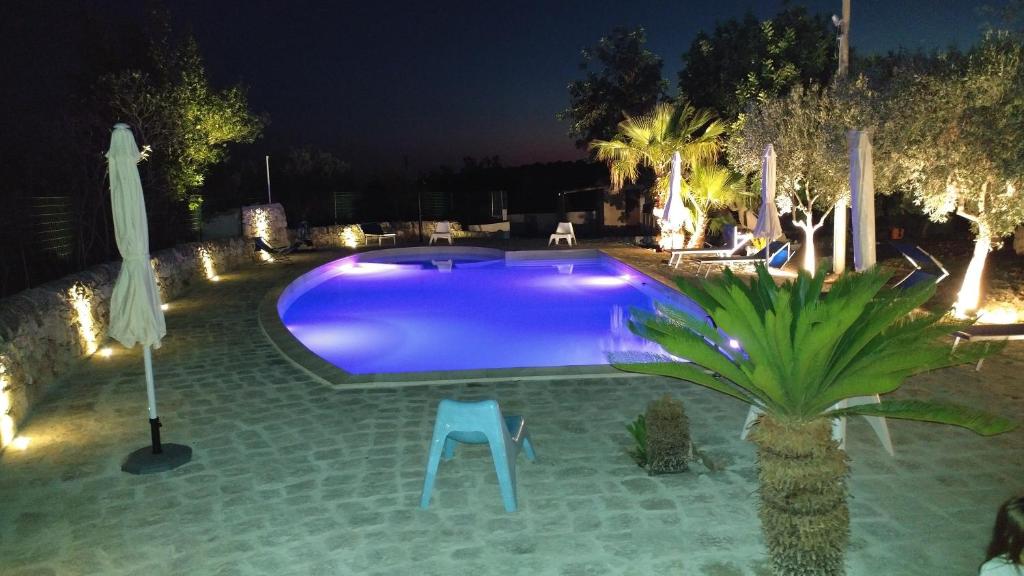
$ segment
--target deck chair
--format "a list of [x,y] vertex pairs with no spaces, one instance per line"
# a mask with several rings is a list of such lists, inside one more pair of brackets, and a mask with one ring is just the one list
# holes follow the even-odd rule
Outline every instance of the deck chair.
[[950,274],[938,260],[918,246],[911,243],[889,242],[914,268],[909,274],[896,283],[894,287],[902,289],[907,289],[923,283],[930,283],[937,284]]
[[575,243],[578,245],[571,222],[559,222],[554,233],[549,236],[549,246],[553,244],[558,245],[559,241],[564,239],[570,247]]
[[474,402],[460,402],[449,399],[439,401],[420,502],[421,509],[428,508],[441,457],[446,461],[451,460],[455,454],[456,443],[473,444],[488,444],[493,458],[504,506],[507,512],[517,511],[516,461],[519,451],[523,450],[530,461],[535,461],[536,455],[524,419],[520,416],[503,416],[497,402],[493,400]]
[[289,254],[295,251],[301,245],[301,241],[297,241],[286,247],[275,247],[271,246],[260,236],[253,237],[254,243],[254,250],[253,255],[257,262],[264,261],[260,257],[261,252],[268,254],[275,260],[279,260],[285,262],[290,262]]
[[794,252],[789,241],[778,241],[770,243],[764,248],[754,254],[743,256],[735,256],[712,258],[703,258],[698,261],[697,275],[701,269],[706,267],[705,278],[709,275],[712,268],[718,266],[723,268],[741,265],[753,265],[759,263],[765,263],[767,267],[779,269],[791,259]]
[[698,258],[709,257],[726,257],[737,256],[739,251],[743,248],[747,246],[753,237],[751,233],[741,233],[732,228],[731,232],[726,233],[727,238],[725,244],[719,247],[698,248],[688,249],[672,250],[668,261],[668,265],[676,269],[685,257],[694,257]]
[[434,244],[436,240],[446,239],[450,246],[453,242],[450,223],[449,221],[441,221],[436,224],[434,232],[431,235],[428,244]]
[[374,238],[378,240],[378,246],[382,245],[383,239],[387,238],[391,239],[397,245],[397,234],[386,230],[382,224],[374,222],[375,223],[358,224],[364,235],[364,245],[369,245],[370,240]]
[[[955,351],[961,341],[980,341],[985,342],[1019,340],[1024,340],[1024,322],[1015,324],[1006,324],[972,325],[953,333],[954,340],[951,351]],[[979,358],[974,371],[980,371],[985,358]]]

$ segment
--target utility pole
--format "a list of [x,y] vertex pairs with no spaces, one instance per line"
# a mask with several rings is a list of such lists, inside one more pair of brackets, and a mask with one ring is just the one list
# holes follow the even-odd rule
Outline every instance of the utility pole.
[[268,205],[272,203],[271,196],[270,170],[269,165],[269,155],[265,155],[266,171],[266,178],[267,188],[268,202],[267,200]]
[[[849,203],[847,199],[841,199],[837,203],[833,212],[833,273],[840,274],[845,271],[847,218]],[[832,22],[837,27],[838,43],[838,65],[835,82],[842,82],[848,74],[849,62],[849,32],[851,12],[850,0],[842,0],[842,18],[832,15]]]

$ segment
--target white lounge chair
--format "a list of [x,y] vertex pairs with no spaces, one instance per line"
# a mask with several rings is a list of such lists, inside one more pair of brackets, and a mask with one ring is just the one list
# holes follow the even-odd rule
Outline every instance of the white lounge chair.
[[754,265],[758,263],[763,263],[769,268],[781,269],[792,257],[794,252],[789,241],[775,241],[770,243],[761,250],[754,254],[745,256],[734,256],[711,258],[702,258],[698,260],[697,276],[704,269],[706,278],[714,266],[725,267],[730,267],[738,265]]
[[676,269],[686,256],[698,258],[717,257],[726,257],[737,256],[740,250],[746,246],[753,238],[752,234],[748,233],[733,232],[733,242],[729,245],[717,247],[672,250],[667,264]]
[[578,244],[574,232],[573,227],[571,222],[560,222],[557,226],[555,233],[551,234],[549,240],[549,247],[553,242],[556,246],[560,240],[565,239],[568,245]]
[[435,241],[441,239],[446,239],[450,246],[453,242],[450,225],[449,221],[441,221],[436,224],[434,232],[431,235],[428,244],[434,244]]

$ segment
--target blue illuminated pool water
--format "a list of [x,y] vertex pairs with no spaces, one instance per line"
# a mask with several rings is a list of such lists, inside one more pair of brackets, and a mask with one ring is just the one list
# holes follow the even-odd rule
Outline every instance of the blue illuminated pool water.
[[[428,253],[420,250],[385,250],[346,258],[320,267],[299,278],[283,292],[277,307],[283,322],[296,338],[320,357],[350,373],[358,374],[591,365],[608,364],[608,353],[657,352],[661,349],[630,333],[627,322],[630,307],[653,311],[655,299],[690,309],[699,309],[682,295],[614,259],[592,251],[576,253],[577,258],[536,260],[538,253],[509,253],[493,250],[455,249]],[[553,253],[539,253],[545,259]]]

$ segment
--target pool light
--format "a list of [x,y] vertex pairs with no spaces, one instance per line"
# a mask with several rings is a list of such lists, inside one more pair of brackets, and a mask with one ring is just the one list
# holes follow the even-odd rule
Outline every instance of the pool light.
[[104,358],[109,358],[112,356],[113,352],[112,348],[108,347],[102,347],[98,352],[99,355]]

